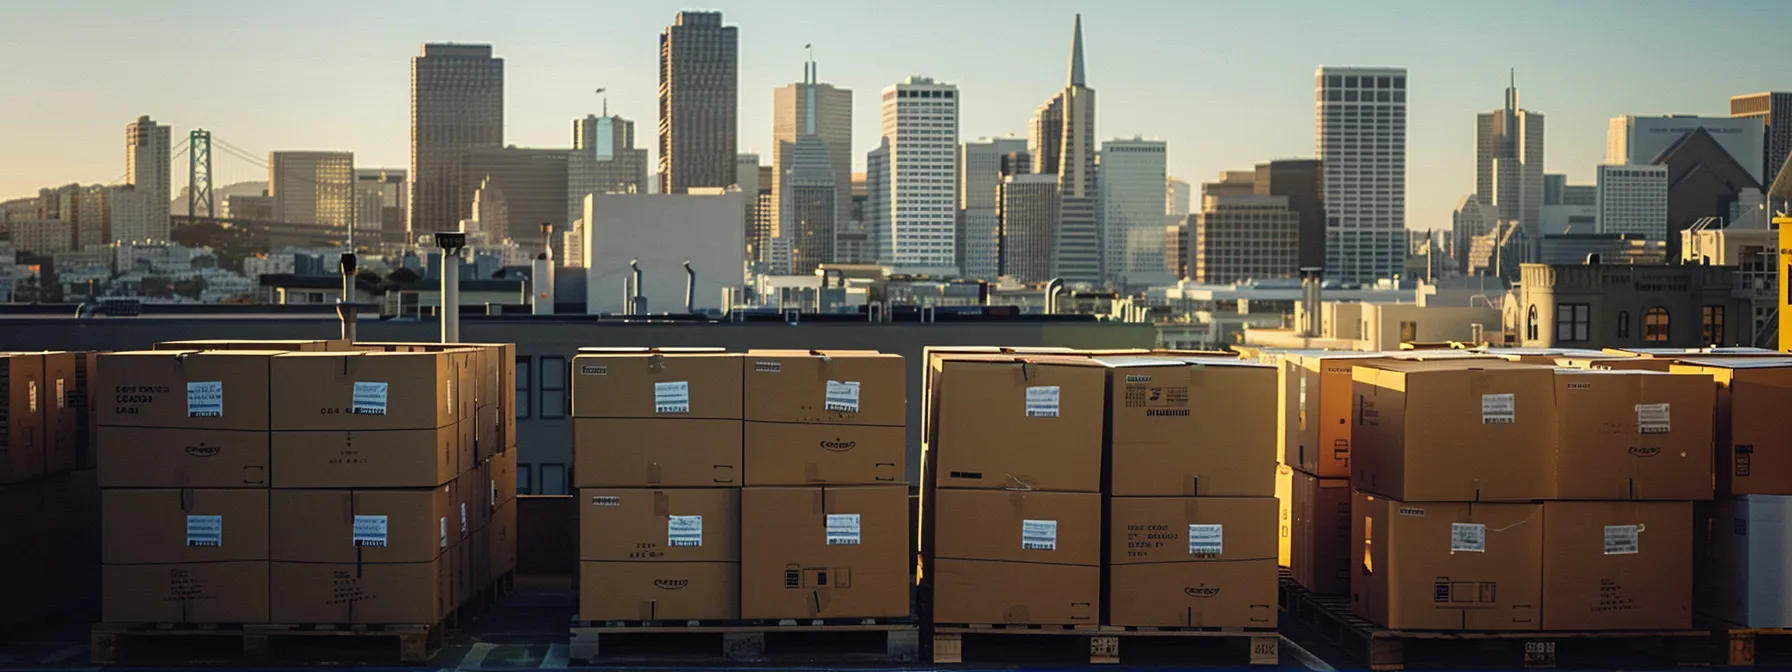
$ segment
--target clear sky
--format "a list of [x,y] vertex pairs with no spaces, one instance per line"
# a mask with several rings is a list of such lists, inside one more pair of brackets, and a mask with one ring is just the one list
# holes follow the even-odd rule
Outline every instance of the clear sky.
[[[570,147],[571,120],[600,110],[593,88],[608,87],[611,111],[636,120],[638,147],[655,145],[658,34],[679,9],[720,9],[741,34],[741,151],[769,157],[773,89],[801,78],[804,43],[814,43],[822,80],[854,90],[854,153],[859,167],[879,136],[879,90],[910,74],[923,74],[961,87],[963,138],[1020,134],[1035,108],[1066,83],[1072,14],[1084,14],[1088,83],[1099,92],[1098,137],[1142,136],[1168,141],[1170,174],[1197,183],[1264,160],[1313,155],[1313,71],[1319,64],[1409,67],[1408,227],[1447,228],[1454,203],[1473,189],[1475,113],[1500,107],[1508,69],[1516,67],[1523,107],[1546,114],[1546,169],[1588,184],[1603,153],[1606,121],[1617,114],[1727,114],[1729,95],[1792,88],[1785,30],[1792,22],[1792,0],[1385,0],[1361,2],[1274,0],[1031,0],[744,0],[692,5],[656,0],[309,0],[298,2],[227,0],[0,0],[0,199],[30,195],[43,186],[114,181],[124,173],[123,126],[143,113],[173,126],[177,145],[194,126],[259,155],[275,149],[353,149],[360,167],[404,167],[408,162],[409,60],[425,41],[487,42],[506,60],[506,142],[521,146]],[[217,183],[265,179],[265,172],[217,153]],[[184,163],[175,171],[176,192],[186,183]]]

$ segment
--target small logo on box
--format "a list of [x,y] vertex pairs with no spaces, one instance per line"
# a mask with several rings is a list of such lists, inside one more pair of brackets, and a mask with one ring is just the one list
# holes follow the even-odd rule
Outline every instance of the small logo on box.
[[1629,448],[1629,452],[1633,457],[1646,458],[1655,457],[1659,455],[1661,451],[1661,447],[1643,447],[1639,446]]
[[856,446],[856,441],[844,441],[837,438],[832,440],[823,440],[819,443],[820,447],[833,452],[842,452],[850,450]]
[[206,458],[216,456],[222,449],[216,446],[207,446],[202,444],[195,446],[187,446],[184,450],[187,454],[195,457]]
[[655,579],[652,584],[658,588],[666,590],[679,590],[689,585],[689,579]]
[[1216,596],[1220,593],[1221,589],[1217,587],[1195,586],[1197,587],[1185,587],[1183,592],[1189,597],[1200,598],[1211,598]]

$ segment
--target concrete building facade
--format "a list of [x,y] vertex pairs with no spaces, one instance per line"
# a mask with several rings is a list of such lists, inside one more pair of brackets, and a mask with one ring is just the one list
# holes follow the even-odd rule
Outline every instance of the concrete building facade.
[[660,194],[682,194],[693,188],[726,187],[734,183],[738,136],[739,34],[736,26],[724,26],[722,13],[682,11],[660,36],[660,59],[658,175]]
[[1325,277],[1348,282],[1369,282],[1391,276],[1404,265],[1405,231],[1407,71],[1403,68],[1321,67],[1315,75],[1316,151],[1323,167],[1324,201],[1326,210]]
[[999,276],[1000,220],[998,194],[1002,180],[1002,157],[1014,153],[1027,151],[1027,140],[1020,138],[983,138],[962,144],[958,180],[957,263],[964,278],[994,280]]
[[[956,232],[957,202],[955,185],[958,169],[959,92],[956,86],[917,75],[882,90],[883,141],[888,145],[887,162],[875,169],[868,165],[868,180],[872,194],[868,207],[882,206],[876,220],[887,227],[876,231],[881,249],[888,251],[879,262],[905,273],[957,275]],[[873,169],[889,183],[886,189],[870,177]],[[881,200],[875,192],[885,192]]]
[[1523,347],[1661,347],[1688,348],[1715,345],[1729,346],[1746,342],[1751,325],[1747,300],[1733,296],[1733,267],[1688,265],[1662,266],[1524,264],[1513,310],[1518,311],[1516,344]]
[[1192,217],[1192,229],[1189,235],[1189,272],[1193,281],[1204,284],[1226,284],[1240,281],[1295,277],[1298,272],[1298,246],[1300,214],[1290,209],[1287,196],[1240,194],[1204,195],[1202,212]]
[[592,193],[648,193],[648,151],[635,145],[635,125],[633,121],[614,115],[599,116],[588,115],[582,119],[574,119],[573,138],[573,151],[569,153],[568,222],[579,217],[584,197]]
[[269,196],[273,199],[275,220],[286,223],[309,224],[347,228],[357,221],[356,199],[356,178],[353,153],[345,151],[275,151],[269,153]]
[[171,163],[171,128],[155,122],[146,114],[126,126],[126,183],[134,186],[144,201],[141,217],[114,227],[113,234],[115,240],[164,242],[170,239]]
[[1624,115],[1611,119],[1608,127],[1606,165],[1636,165],[1654,163],[1662,153],[1691,133],[1703,129],[1739,163],[1745,167],[1757,183],[1764,182],[1764,126],[1760,120],[1751,118],[1703,117],[1690,115],[1648,116]]
[[1104,258],[1104,281],[1108,286],[1120,289],[1139,288],[1172,283],[1176,279],[1163,268],[1165,250],[1162,232],[1164,213],[1160,212],[1167,182],[1167,143],[1135,137],[1131,139],[1114,139],[1103,142],[1100,155],[1102,218]]
[[1597,232],[1611,234],[1639,234],[1650,240],[1666,241],[1668,233],[1668,167],[1661,165],[1600,165],[1597,170]]
[[1010,175],[1003,179],[998,194],[1000,229],[1000,276],[1024,283],[1040,283],[1060,276],[1058,255],[1061,249],[1060,198],[1057,177],[1049,174],[1023,173]]
[[639,311],[683,313],[687,275],[682,264],[688,260],[696,275],[693,308],[701,312],[722,309],[725,290],[739,291],[743,284],[742,270],[745,259],[745,230],[746,196],[737,190],[713,189],[684,194],[595,194],[588,197],[585,210],[582,260],[585,267],[587,313],[623,313],[626,280],[631,277],[630,261],[639,261],[643,279],[638,293],[648,301]]
[[470,148],[501,148],[504,140],[504,59],[493,57],[491,45],[424,44],[421,55],[411,60],[411,158],[409,167],[410,193],[406,210],[406,228],[410,241],[420,234],[455,228],[470,204],[471,188],[463,192],[457,169],[462,152]]

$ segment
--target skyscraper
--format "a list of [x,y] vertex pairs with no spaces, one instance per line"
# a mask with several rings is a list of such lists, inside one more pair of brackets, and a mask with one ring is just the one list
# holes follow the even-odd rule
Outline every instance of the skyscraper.
[[1010,175],[1003,178],[999,193],[1001,228],[1001,275],[1026,283],[1046,282],[1059,275],[1054,271],[1061,233],[1059,218],[1062,210],[1059,197],[1059,184],[1055,176],[1035,173]]
[[660,36],[659,140],[658,167],[659,194],[681,194],[695,187],[726,187],[734,184],[738,136],[738,28],[723,25],[721,12],[679,12],[674,21]]
[[1792,92],[1766,92],[1731,97],[1731,117],[1757,119],[1762,125],[1765,140],[1763,169],[1758,180],[1762,185],[1770,185],[1777,177],[1778,173],[1786,163],[1787,156],[1792,153]]
[[1204,284],[1227,284],[1243,280],[1295,277],[1298,271],[1301,213],[1290,208],[1291,197],[1268,193],[1270,184],[1257,185],[1257,176],[1270,177],[1269,163],[1257,171],[1228,171],[1222,174],[1222,182],[1202,184],[1201,212],[1193,216],[1189,236],[1189,278]]
[[1161,141],[1152,141],[1136,136],[1131,139],[1112,139],[1102,143],[1100,157],[1104,266],[1104,280],[1111,287],[1127,289],[1174,282],[1163,263],[1165,246],[1163,204],[1167,179],[1167,144]]
[[1518,91],[1514,80],[1505,91],[1505,104],[1503,109],[1477,115],[1476,195],[1483,201],[1497,207],[1503,219],[1518,221],[1527,231],[1529,240],[1538,242],[1541,238],[1537,230],[1539,210],[1544,201],[1544,118],[1541,114],[1520,108]]
[[[635,122],[617,115],[608,115],[603,116],[589,115],[581,119],[574,119],[573,132],[574,156],[590,160],[594,190],[590,193],[647,193],[647,150],[635,145]],[[579,215],[574,213],[570,219],[577,219]]]
[[1027,151],[1027,142],[1024,138],[983,138],[976,141],[963,143],[958,180],[959,216],[957,238],[958,264],[964,278],[995,280],[999,271],[999,203],[997,194],[1002,180],[1002,158],[1008,154]]
[[356,190],[357,230],[400,230],[405,224],[404,214],[407,194],[407,180],[406,171],[402,169],[355,169]]
[[269,195],[273,200],[275,220],[283,223],[314,224],[337,227],[348,227],[356,221],[354,156],[350,151],[275,151],[269,153]]
[[482,189],[495,189],[501,192],[507,210],[506,229],[490,226],[484,230],[493,242],[508,238],[531,244],[543,242],[542,224],[552,224],[555,231],[567,231],[572,220],[568,218],[570,149],[521,148],[512,146],[471,148],[458,153],[455,173],[458,209],[456,221],[476,218],[475,196]]
[[1323,167],[1324,203],[1327,211],[1325,276],[1347,282],[1368,282],[1392,276],[1403,267],[1405,254],[1405,184],[1407,75],[1405,68],[1321,67],[1316,72],[1316,151]]
[[1054,275],[1067,281],[1096,285],[1102,282],[1102,266],[1097,149],[1095,145],[1095,91],[1086,85],[1080,14],[1075,17],[1067,86],[1038,109],[1030,126],[1029,147],[1035,173],[1057,175],[1059,181],[1058,198],[1061,210],[1058,220]]
[[456,229],[465,209],[471,206],[472,191],[478,187],[476,179],[462,195],[457,166],[463,151],[472,148],[494,148],[503,146],[504,60],[492,57],[491,45],[424,44],[421,55],[411,60],[411,159],[408,174],[411,181],[406,229],[412,242],[422,233]]
[[[836,186],[837,222],[846,220],[851,188],[852,142],[852,91],[819,82],[818,67],[813,60],[805,64],[805,81],[787,85],[774,91],[773,140],[774,144],[772,189],[781,202],[784,192],[783,185],[790,169],[791,155],[801,135],[815,134],[826,150]],[[781,212],[778,216],[781,225],[788,226],[789,221]]]
[[126,182],[134,186],[142,201],[143,213],[131,224],[113,226],[113,239],[129,241],[168,241],[170,234],[171,167],[170,127],[155,122],[146,115],[127,125]]
[[1597,167],[1597,227],[1600,234],[1636,234],[1646,236],[1649,241],[1666,241],[1668,232],[1668,167],[1664,165],[1606,165]]
[[864,208],[864,226],[870,241],[867,251],[875,263],[888,264],[893,257],[894,243],[890,232],[891,222],[890,200],[891,196],[891,146],[890,137],[880,138],[880,146],[867,153],[866,174],[866,200]]
[[1763,163],[1764,127],[1760,120],[1751,118],[1705,117],[1688,115],[1648,116],[1624,115],[1611,119],[1608,128],[1606,165],[1644,165],[1657,162],[1662,153],[1695,131],[1703,129],[1740,164],[1744,166],[1757,183],[1771,183],[1771,178],[1764,180],[1765,170]]
[[1179,220],[1185,217],[1190,213],[1191,203],[1190,183],[1174,177],[1168,177],[1166,184],[1166,193],[1165,214],[1170,217]]
[[[888,229],[880,233],[879,247],[891,253],[880,261],[906,273],[957,274],[955,245],[957,152],[959,98],[956,86],[913,75],[902,82],[885,88],[882,93],[883,140],[888,143],[887,198],[879,220],[888,222]],[[868,180],[873,169],[868,166]]]

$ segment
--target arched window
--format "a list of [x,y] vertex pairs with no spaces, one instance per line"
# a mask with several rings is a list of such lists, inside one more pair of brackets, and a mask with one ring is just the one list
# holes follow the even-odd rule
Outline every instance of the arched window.
[[1526,339],[1530,341],[1536,341],[1539,337],[1539,315],[1537,306],[1533,305],[1528,308],[1527,315]]
[[1669,342],[1670,317],[1668,311],[1664,308],[1657,306],[1648,308],[1645,314],[1644,323],[1644,342],[1649,343],[1665,343]]
[[1630,317],[1628,311],[1619,311],[1617,315],[1617,338],[1622,339],[1626,339],[1630,338],[1630,326],[1629,321]]

